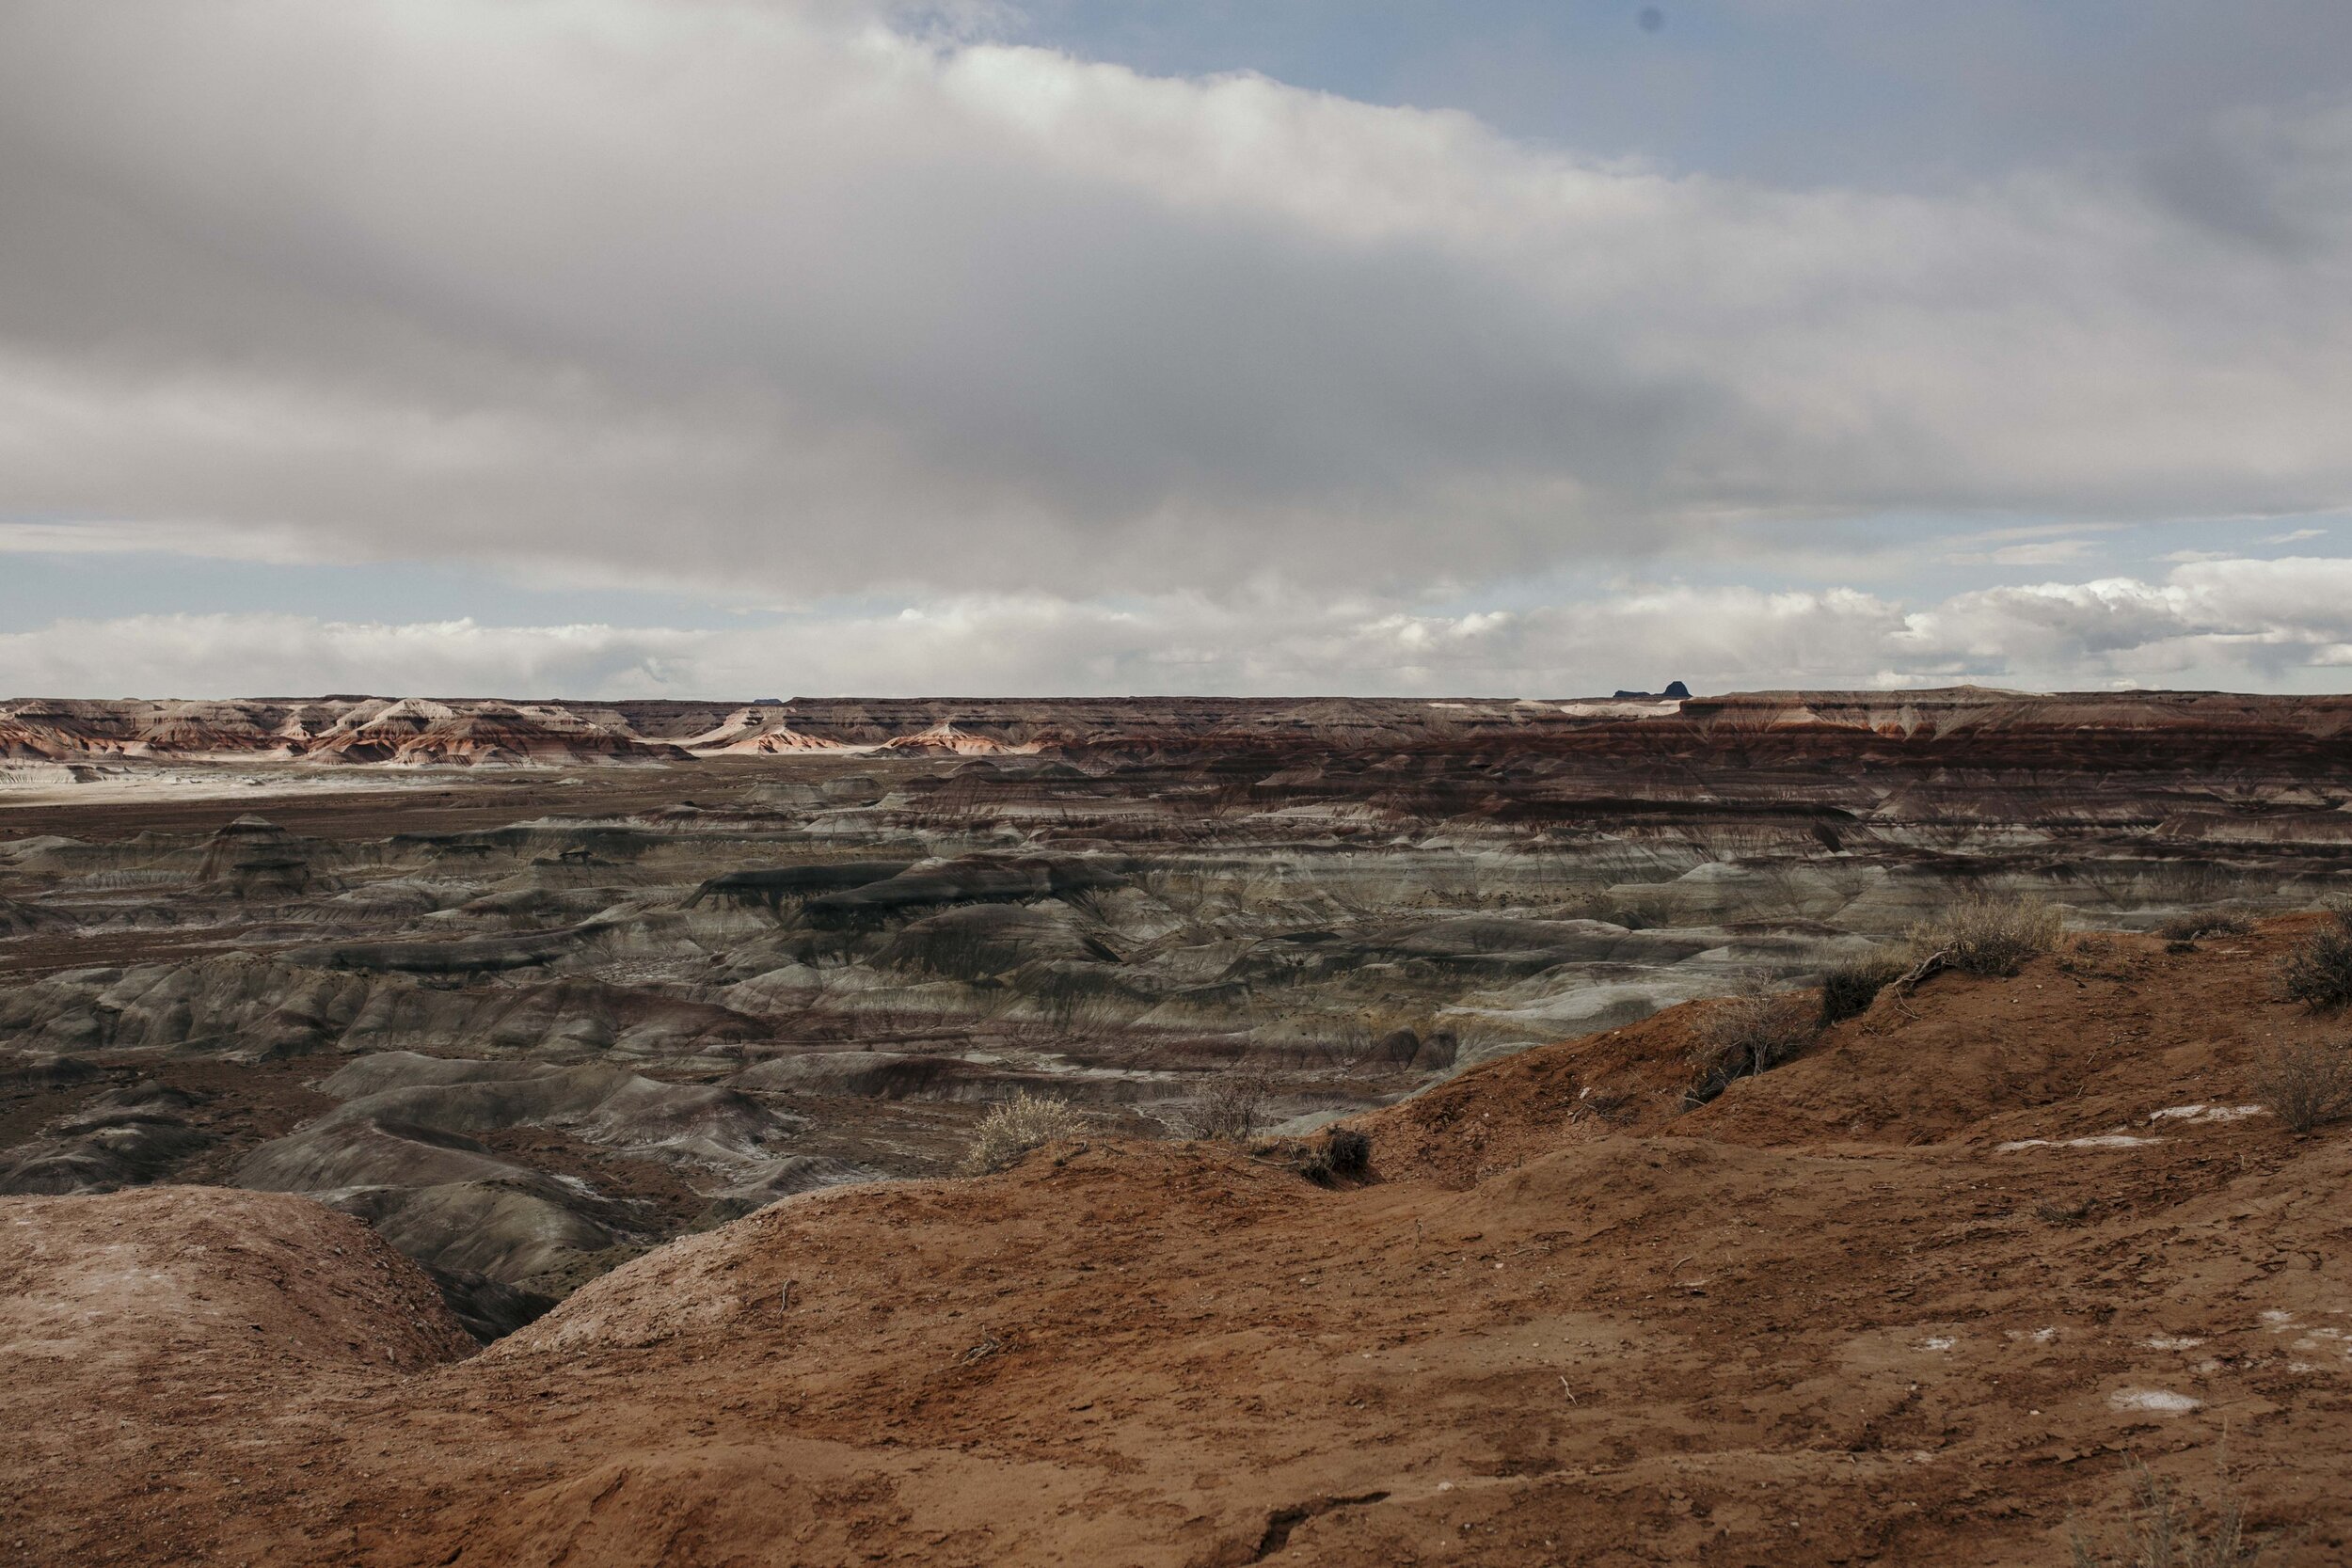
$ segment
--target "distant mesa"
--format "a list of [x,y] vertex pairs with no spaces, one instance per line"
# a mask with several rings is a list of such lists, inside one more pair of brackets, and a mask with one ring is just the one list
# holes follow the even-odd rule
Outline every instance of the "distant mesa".
[[1621,689],[1615,692],[1612,700],[1622,701],[1659,700],[1690,700],[1692,694],[1683,681],[1677,679],[1670,682],[1661,692],[1654,692]]
[[961,755],[1032,754],[1042,749],[1036,741],[1014,743],[988,735],[961,729],[952,719],[943,719],[923,732],[898,736],[882,744],[883,751]]

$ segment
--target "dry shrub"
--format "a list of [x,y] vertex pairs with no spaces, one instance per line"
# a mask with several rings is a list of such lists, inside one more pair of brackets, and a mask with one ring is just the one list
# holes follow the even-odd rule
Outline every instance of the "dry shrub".
[[1083,1116],[1064,1101],[1050,1096],[1033,1095],[1025,1090],[987,1113],[977,1124],[961,1168],[965,1175],[988,1174],[1007,1169],[1027,1152],[1048,1143],[1079,1135],[1086,1124]]
[[1236,1142],[1247,1141],[1266,1123],[1270,1086],[1263,1074],[1237,1070],[1222,1073],[1204,1089],[1180,1119],[1186,1135],[1196,1139],[1218,1139]]
[[2182,1499],[2142,1464],[2135,1461],[2135,1487],[2138,1497],[2128,1556],[2111,1559],[2094,1549],[2077,1529],[2070,1537],[2072,1568],[2246,1568],[2259,1560],[2265,1547],[2249,1534],[2244,1502],[2227,1489],[2209,1531],[2200,1528],[2196,1510]]
[[2258,1066],[2253,1082],[2254,1094],[2289,1128],[2301,1134],[2325,1124],[2352,1117],[2352,1046],[2313,1041],[2278,1043],[2267,1053]]
[[2332,1009],[2352,1001],[2352,911],[2340,907],[2331,911],[2328,922],[2304,938],[2280,963],[2279,975],[2288,997],[2316,1009]]
[[2209,936],[2241,936],[2249,934],[2253,928],[2252,920],[2237,911],[2219,911],[2176,916],[2156,927],[2155,934],[2173,942],[2191,942]]
[[2041,899],[1974,896],[1950,905],[1935,919],[1915,925],[1908,934],[1915,958],[1923,960],[1939,953],[1949,967],[1979,975],[2012,976],[2028,959],[2056,946],[2063,921],[2056,909]]
[[1352,1128],[1333,1127],[1310,1151],[1300,1172],[1309,1180],[1320,1185],[1334,1185],[1341,1180],[1365,1180],[1370,1175],[1371,1141],[1368,1135]]
[[1881,990],[1903,974],[1908,967],[1896,958],[1875,956],[1835,966],[1825,973],[1821,992],[1820,1023],[1824,1028],[1867,1011]]
[[1731,998],[1709,1010],[1697,1023],[1689,1057],[1697,1073],[1686,1096],[1687,1102],[1699,1105],[1718,1097],[1736,1078],[1761,1073],[1791,1057],[1814,1037],[1820,1027],[1817,1010],[1802,992],[1764,992],[1759,990]]

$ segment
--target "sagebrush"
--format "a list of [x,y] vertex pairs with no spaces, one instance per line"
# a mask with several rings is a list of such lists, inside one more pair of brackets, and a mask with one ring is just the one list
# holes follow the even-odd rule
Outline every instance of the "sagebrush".
[[2283,1042],[2273,1046],[2258,1064],[2253,1082],[2253,1093],[2288,1129],[2305,1133],[2330,1122],[2352,1118],[2352,1045],[2307,1040]]
[[1696,1074],[1686,1097],[1693,1104],[1713,1100],[1737,1078],[1761,1073],[1794,1055],[1817,1035],[1820,1025],[1817,1009],[1803,992],[1767,992],[1758,990],[1728,999],[1710,1008],[1696,1024],[1689,1056]]
[[1029,1151],[1049,1143],[1080,1135],[1086,1126],[1084,1116],[1062,1099],[1021,1091],[1009,1101],[990,1110],[977,1125],[961,1166],[966,1175],[989,1174],[1006,1169]]
[[1976,975],[2012,976],[2029,958],[2055,948],[2062,927],[2062,915],[2052,906],[2039,898],[1974,896],[1955,902],[1931,920],[1916,924],[1908,934],[1915,962],[1940,956],[1944,964]]
[[2333,1009],[2352,1001],[2352,911],[2338,906],[2325,924],[2309,934],[2280,962],[2279,976],[2288,997],[2317,1009]]

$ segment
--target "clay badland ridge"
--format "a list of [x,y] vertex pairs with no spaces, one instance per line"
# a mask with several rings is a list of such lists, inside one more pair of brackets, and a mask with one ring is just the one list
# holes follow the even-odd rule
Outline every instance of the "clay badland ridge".
[[1945,974],[1832,1028],[1798,1059],[1687,1112],[1677,1095],[1700,1004],[1494,1063],[1356,1123],[1372,1139],[1372,1180],[1318,1187],[1276,1151],[1090,1138],[1046,1147],[1001,1177],[845,1188],[792,1199],[628,1263],[490,1350],[474,1354],[419,1272],[358,1224],[292,1196],[180,1187],[14,1202],[0,1236],[0,1335],[15,1369],[0,1394],[18,1456],[0,1520],[0,1558],[22,1562],[202,1560],[389,1564],[907,1563],[2062,1563],[2070,1526],[2119,1541],[2140,1462],[2186,1497],[2241,1496],[2284,1568],[2343,1561],[2352,1545],[2352,1136],[2295,1136],[2249,1104],[2253,1062],[2279,1039],[2333,1037],[2339,1023],[2272,998],[2271,969],[2309,916],[2179,949],[2144,936],[2077,937],[2007,980]]
[[837,750],[980,754],[1043,752],[1120,758],[1300,746],[1474,746],[1506,740],[1516,749],[1587,754],[1627,751],[1663,755],[1744,743],[1782,755],[1831,754],[1879,744],[2015,754],[2042,747],[2203,746],[2217,755],[2252,744],[2301,753],[2337,742],[2352,725],[2352,697],[2150,691],[2038,694],[1964,688],[1891,691],[1765,691],[1691,699],[1594,700],[1337,698],[803,699],[754,703],[327,697],[214,701],[24,699],[0,700],[0,760],[64,762],[130,760],[395,763],[660,762],[749,752]]

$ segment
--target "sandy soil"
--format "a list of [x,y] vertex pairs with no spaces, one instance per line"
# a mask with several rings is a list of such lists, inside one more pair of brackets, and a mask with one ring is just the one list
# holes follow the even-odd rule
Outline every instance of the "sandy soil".
[[385,1564],[1246,1563],[2063,1563],[2069,1523],[2118,1539],[2137,1458],[2202,1499],[2234,1489],[2294,1568],[2352,1555],[2352,1130],[2296,1139],[2266,1117],[2158,1114],[2245,1103],[2250,1060],[2269,1038],[2342,1030],[2269,998],[2287,924],[2180,955],[2128,938],[2040,960],[2010,981],[1943,977],[1834,1030],[1803,1058],[1692,1114],[1672,1112],[1692,1009],[1504,1061],[1367,1119],[1379,1180],[1335,1192],[1306,1182],[1274,1151],[1111,1142],[1049,1148],[1001,1178],[834,1189],[657,1250],[582,1290],[541,1322],[471,1358],[425,1285],[359,1227],[297,1199],[186,1188],[0,1203],[0,1339],[9,1365],[0,1416],[25,1453],[0,1500],[0,1557],[29,1563],[192,1561]]

